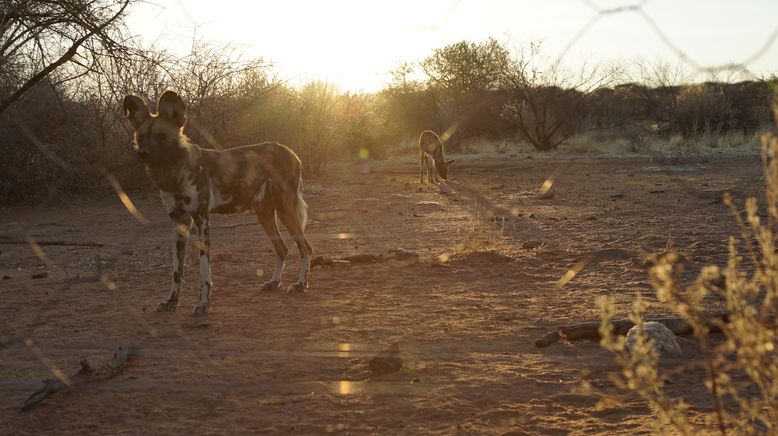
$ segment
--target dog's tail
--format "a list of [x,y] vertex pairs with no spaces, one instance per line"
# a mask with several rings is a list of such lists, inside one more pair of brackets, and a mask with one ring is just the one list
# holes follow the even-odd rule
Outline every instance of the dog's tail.
[[302,230],[305,230],[306,225],[307,221],[307,210],[308,206],[303,197],[303,188],[302,175],[301,170],[298,174],[298,180],[296,193],[295,197],[296,209],[301,227]]

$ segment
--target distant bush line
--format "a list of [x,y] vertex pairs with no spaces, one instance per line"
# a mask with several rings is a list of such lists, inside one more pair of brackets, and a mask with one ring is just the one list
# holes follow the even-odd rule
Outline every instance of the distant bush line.
[[[186,133],[202,147],[223,148],[269,140],[287,143],[302,156],[306,177],[323,174],[332,160],[380,159],[412,154],[419,132],[425,128],[445,133],[450,152],[463,151],[463,140],[470,138],[527,144],[537,150],[553,150],[579,134],[596,134],[597,138],[618,138],[637,148],[648,140],[738,133],[750,136],[771,124],[771,100],[776,77],[732,83],[715,82],[687,83],[667,65],[639,65],[635,80],[629,80],[621,67],[584,67],[567,71],[543,58],[537,44],[513,54],[492,39],[482,43],[462,42],[442,47],[420,62],[402,64],[392,71],[392,78],[380,92],[358,94],[340,91],[334,84],[316,81],[296,87],[274,76],[272,67],[260,59],[247,62],[236,61],[235,50],[197,42],[188,58],[177,58],[161,50],[137,50],[140,54],[112,60],[95,73],[62,82],[55,73],[24,94],[0,118],[0,205],[20,201],[42,202],[110,190],[102,174],[112,172],[127,190],[148,190],[150,186],[131,149],[131,137],[121,112],[120,100],[128,91],[152,100],[167,88],[178,90],[191,106]],[[4,65],[0,75],[11,81],[23,78],[23,65]],[[14,86],[0,86],[0,100],[7,97]]]

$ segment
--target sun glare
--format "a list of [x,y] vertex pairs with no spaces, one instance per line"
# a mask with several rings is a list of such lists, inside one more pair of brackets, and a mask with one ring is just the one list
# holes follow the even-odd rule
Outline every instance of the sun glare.
[[[619,20],[600,20],[571,44],[571,29],[579,29],[589,21],[595,12],[583,2],[519,2],[511,0],[495,0],[485,3],[450,0],[369,2],[355,0],[262,2],[175,0],[138,5],[131,14],[129,22],[132,29],[149,43],[160,42],[167,48],[183,56],[191,47],[192,39],[233,44],[242,51],[246,59],[261,57],[273,65],[274,73],[291,84],[300,85],[316,80],[333,82],[346,92],[373,92],[382,89],[390,81],[390,71],[402,62],[419,62],[435,49],[462,40],[481,41],[493,36],[513,49],[539,40],[549,57],[566,52],[566,61],[573,64],[641,58],[677,59],[677,54],[637,15],[624,14]],[[710,37],[715,43],[705,44],[687,37],[721,28],[704,24],[717,16],[713,7],[692,24],[685,18],[690,14],[700,14],[694,1],[669,7],[648,5],[643,9],[671,35],[681,51],[696,53],[701,63],[722,64],[744,60],[740,47],[760,45],[773,29],[768,12],[754,13],[760,8],[746,8],[736,14],[726,14],[728,32],[715,31]],[[752,65],[756,74],[774,70],[774,57],[764,55]],[[632,43],[641,40],[639,49]],[[614,33],[625,37],[613,39]]]
[[[177,48],[183,52],[187,51],[193,37],[236,44],[244,49],[246,58],[261,57],[271,63],[280,76],[295,84],[303,84],[316,79],[336,83],[342,90],[352,92],[379,90],[389,81],[391,69],[401,62],[417,60],[427,55],[430,47],[446,44],[447,34],[440,25],[440,10],[448,2],[434,1],[420,3],[402,0],[397,2],[383,3],[346,0],[331,2],[219,2],[218,7],[208,0],[166,2],[161,6],[146,5],[145,19],[140,19],[140,12],[136,13],[133,26],[149,41],[154,41],[159,34],[178,39]],[[175,26],[165,25],[165,21],[179,23]],[[148,20],[154,14],[158,19]]]
[[[250,33],[241,30],[235,37],[243,37],[261,55],[276,60],[279,68],[288,71],[291,76],[303,83],[312,80],[324,80],[337,83],[347,91],[375,91],[388,81],[390,69],[397,63],[417,54],[407,52],[406,48],[411,45],[414,37],[412,27],[420,27],[421,20],[401,5],[358,1],[338,1],[334,2],[305,2],[302,10],[295,4],[281,2],[270,5],[264,2],[250,3],[253,10],[240,19],[245,23],[219,23],[227,31],[235,24],[235,28],[251,29]],[[251,17],[294,17],[290,20],[272,20],[259,26],[251,22]]]

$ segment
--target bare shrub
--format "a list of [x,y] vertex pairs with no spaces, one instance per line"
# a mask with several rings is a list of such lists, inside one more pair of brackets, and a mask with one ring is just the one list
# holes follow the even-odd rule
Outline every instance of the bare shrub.
[[581,115],[585,110],[590,99],[598,89],[608,86],[620,73],[619,68],[583,65],[577,72],[566,70],[557,62],[546,59],[541,53],[539,44],[532,44],[515,55],[503,73],[503,80],[505,84],[506,100],[502,108],[501,116],[528,142],[540,151],[552,150],[574,135],[594,127]]
[[[686,285],[680,279],[682,268],[679,257],[672,252],[662,256],[651,270],[651,278],[660,303],[681,316],[691,325],[695,337],[704,354],[703,365],[707,373],[706,385],[713,401],[719,431],[723,434],[731,432],[751,434],[762,432],[772,434],[778,431],[778,363],[776,310],[778,306],[778,257],[775,246],[776,226],[778,222],[778,137],[766,133],[762,140],[762,156],[767,186],[765,200],[767,219],[764,223],[758,212],[757,198],[749,198],[745,205],[745,218],[730,196],[725,198],[742,230],[740,237],[729,237],[729,264],[722,270],[715,266],[705,267],[693,283]],[[701,430],[690,423],[686,416],[687,407],[681,398],[669,398],[662,387],[670,375],[661,373],[657,363],[657,357],[649,341],[642,337],[632,352],[626,351],[624,338],[615,336],[610,321],[615,313],[612,301],[600,300],[602,345],[613,353],[623,370],[619,379],[622,386],[637,393],[646,400],[665,425],[672,427],[683,434],[698,434]],[[711,295],[723,300],[729,317],[717,323],[724,336],[720,342],[711,338],[706,303]],[[646,304],[639,299],[633,306],[632,319],[638,326],[642,325]],[[753,265],[753,271],[744,271],[741,259],[741,246],[745,246],[745,255]]]
[[126,54],[124,20],[126,9],[132,0],[63,0],[54,2],[41,0],[5,0],[0,8],[0,74],[3,84],[0,88],[0,114],[4,113],[14,103],[44,80],[51,80],[51,76],[56,74],[55,82],[62,83],[75,79],[88,72],[93,71],[104,61],[109,61]]
[[677,120],[681,135],[688,137],[705,134],[720,134],[731,130],[732,124],[732,111],[730,102],[724,92],[724,85],[716,83],[698,84],[684,86],[678,95]]

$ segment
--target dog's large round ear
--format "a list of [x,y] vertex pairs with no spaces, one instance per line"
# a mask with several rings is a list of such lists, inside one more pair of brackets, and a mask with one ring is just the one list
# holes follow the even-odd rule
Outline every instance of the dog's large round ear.
[[172,91],[166,91],[160,96],[157,107],[157,111],[159,115],[182,128],[186,121],[186,107],[184,102],[178,94]]
[[143,99],[134,95],[128,95],[124,98],[123,105],[124,116],[129,120],[134,129],[138,129],[139,127],[150,115],[149,107]]

